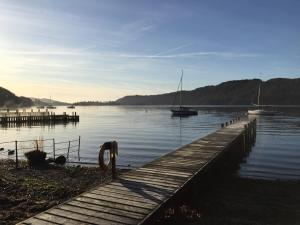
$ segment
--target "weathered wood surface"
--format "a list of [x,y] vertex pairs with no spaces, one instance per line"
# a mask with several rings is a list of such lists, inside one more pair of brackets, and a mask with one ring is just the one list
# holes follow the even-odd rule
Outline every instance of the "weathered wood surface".
[[189,182],[200,172],[209,165],[236,140],[244,133],[244,126],[249,121],[238,121],[238,122],[224,128],[182,147],[175,151],[165,155],[137,169],[124,174],[114,181],[107,184],[101,185],[70,200],[24,221],[18,224],[35,224],[39,225],[46,224],[126,224],[142,224],[167,201]]

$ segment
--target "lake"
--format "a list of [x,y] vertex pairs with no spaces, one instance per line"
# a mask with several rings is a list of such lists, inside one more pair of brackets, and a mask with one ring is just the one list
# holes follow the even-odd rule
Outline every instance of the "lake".
[[[80,116],[80,123],[70,123],[65,125],[61,124],[45,126],[36,125],[29,127],[24,126],[18,127],[0,127],[1,142],[18,141],[41,139],[48,139],[43,143],[44,149],[51,157],[53,150],[52,138],[55,138],[56,146],[56,155],[65,154],[68,148],[68,141],[73,140],[70,145],[70,161],[78,161],[77,151],[78,137],[81,136],[80,154],[82,162],[97,163],[98,154],[100,145],[107,141],[116,140],[119,144],[119,155],[116,163],[121,166],[140,166],[187,143],[204,136],[218,129],[221,123],[228,121],[237,115],[247,112],[247,108],[225,107],[198,107],[199,115],[186,118],[172,118],[169,107],[163,106],[93,106],[91,107],[76,107],[76,109],[68,109],[64,107],[59,107],[54,110],[56,114],[64,112],[71,113],[75,110]],[[237,175],[244,177],[272,179],[300,179],[300,108],[279,108],[279,115],[257,117],[258,121],[257,132],[257,142],[249,155],[241,164],[241,168]],[[24,152],[34,147],[32,142],[18,142],[19,150]],[[0,144],[0,148],[13,149],[15,142]],[[8,157],[2,152],[1,157]]]

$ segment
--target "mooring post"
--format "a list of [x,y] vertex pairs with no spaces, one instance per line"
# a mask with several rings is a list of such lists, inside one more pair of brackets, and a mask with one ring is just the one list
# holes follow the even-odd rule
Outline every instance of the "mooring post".
[[69,156],[70,146],[70,142],[69,140],[68,145],[67,158],[69,161]]
[[254,142],[256,142],[256,141],[257,129],[256,131],[257,127],[257,121],[255,117],[254,122]]
[[250,134],[250,123],[247,123],[247,150],[250,150],[251,143]]
[[255,140],[254,135],[255,137],[254,130],[254,121],[255,120],[251,121],[251,138],[252,146],[253,146],[255,141],[253,140]]
[[18,158],[18,145],[16,140],[15,143],[15,151],[16,163],[16,167],[17,169],[19,165]]
[[80,146],[81,142],[81,138],[79,135],[78,146],[78,161],[80,161]]
[[246,123],[244,126],[244,144],[245,148],[244,148],[246,152],[248,149],[248,126]]
[[111,167],[111,171],[112,179],[116,179],[117,177],[117,173],[116,158],[118,154],[118,142],[114,141],[112,141],[111,144],[110,153]]
[[221,123],[221,128],[224,128],[224,123]]
[[116,179],[117,175],[116,166],[116,157],[118,150],[118,146],[117,142],[113,141],[115,142],[112,142],[112,147],[110,153],[110,159],[112,163],[111,166],[112,164],[112,179]]

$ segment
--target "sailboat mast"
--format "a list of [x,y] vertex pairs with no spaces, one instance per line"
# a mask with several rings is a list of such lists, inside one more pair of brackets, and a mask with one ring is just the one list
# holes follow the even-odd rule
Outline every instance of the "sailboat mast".
[[180,103],[179,101],[180,104],[180,108],[182,105],[182,85],[183,75],[183,71],[182,69],[182,73],[180,81]]

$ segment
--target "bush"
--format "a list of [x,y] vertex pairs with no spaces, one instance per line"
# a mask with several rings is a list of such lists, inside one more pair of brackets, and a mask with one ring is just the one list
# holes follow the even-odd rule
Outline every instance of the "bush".
[[35,140],[34,145],[34,147],[35,149],[31,151],[25,153],[25,157],[27,158],[29,166],[34,167],[44,165],[46,162],[46,155],[47,153],[43,151],[43,140],[41,139],[39,140]]

